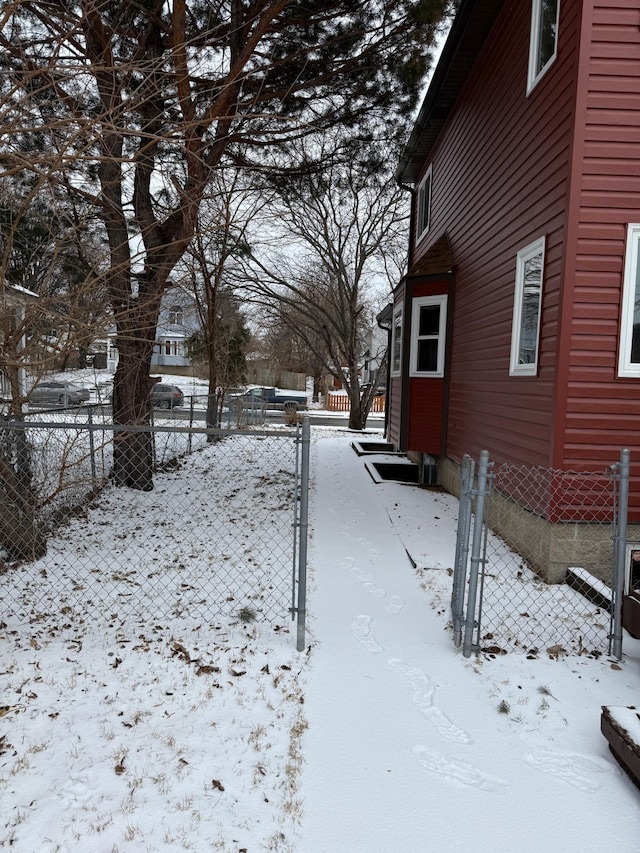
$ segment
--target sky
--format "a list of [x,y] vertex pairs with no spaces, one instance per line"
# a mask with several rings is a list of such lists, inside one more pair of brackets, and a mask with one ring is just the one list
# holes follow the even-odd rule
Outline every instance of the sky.
[[[612,757],[600,729],[601,705],[623,708],[640,702],[640,644],[625,635],[623,661],[585,656],[463,655],[453,644],[448,614],[458,501],[447,493],[389,482],[375,482],[346,428],[313,428],[307,637],[304,652],[295,650],[295,630],[233,620],[208,624],[182,622],[175,631],[145,630],[122,623],[118,632],[107,633],[89,620],[64,627],[56,609],[31,622],[3,603],[0,634],[3,649],[0,684],[0,847],[23,853],[116,853],[144,851],[287,851],[291,853],[395,853],[475,851],[536,853],[549,848],[575,853],[606,850],[636,853],[640,834],[640,794]],[[72,561],[79,534],[97,566],[110,559],[121,524],[108,495],[49,550]],[[164,526],[174,497],[205,470],[215,445],[189,457],[179,469],[157,476],[163,502],[145,508],[144,524],[151,530]],[[193,508],[188,525],[206,537],[206,517]],[[130,516],[143,496],[127,496],[124,514]],[[224,509],[213,488],[208,513]]]

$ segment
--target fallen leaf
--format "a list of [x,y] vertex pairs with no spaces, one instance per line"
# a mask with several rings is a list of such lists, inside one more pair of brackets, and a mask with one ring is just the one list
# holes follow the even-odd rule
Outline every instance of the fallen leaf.
[[564,654],[566,654],[566,650],[562,646],[558,645],[554,645],[546,649],[549,656],[553,658],[557,658]]
[[206,674],[218,673],[220,672],[220,668],[216,666],[210,665],[205,665],[197,667],[196,674],[198,676]]

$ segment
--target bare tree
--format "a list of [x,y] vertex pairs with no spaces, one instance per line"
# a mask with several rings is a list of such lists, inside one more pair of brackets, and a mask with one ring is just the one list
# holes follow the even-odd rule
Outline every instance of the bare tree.
[[[260,322],[254,319],[255,332],[253,343],[253,351],[266,361],[277,377],[285,371],[314,378],[314,393],[318,394],[326,392],[327,369],[326,358],[320,359],[315,353],[324,351],[319,332],[314,336],[310,329],[307,336],[312,335],[313,339],[311,343],[298,333],[297,326],[287,315],[287,306],[278,301],[266,309],[260,308]],[[272,381],[279,383],[279,379]]]
[[5,393],[10,412],[19,415],[26,400],[28,371],[30,384],[52,367],[64,368],[70,363],[84,363],[86,353],[96,338],[105,336],[110,322],[105,291],[99,287],[101,265],[104,259],[103,248],[84,209],[79,208],[63,189],[61,197],[51,196],[44,181],[34,181],[29,185],[14,178],[6,180],[0,188],[0,279],[3,289],[2,336],[3,347],[0,356],[0,368],[11,393]]
[[399,258],[406,250],[408,215],[406,199],[392,181],[381,159],[370,159],[365,163],[332,164],[321,172],[279,182],[279,220],[288,238],[286,251],[273,251],[274,238],[264,245],[253,244],[251,257],[245,269],[253,299],[301,340],[330,373],[339,379],[350,397],[350,428],[363,430],[376,386],[362,383],[361,378],[365,360],[383,356],[371,352],[370,332],[374,323],[376,296],[386,298],[397,282]]
[[245,362],[244,353],[249,337],[232,283],[233,270],[240,258],[248,253],[247,228],[263,211],[269,197],[240,171],[214,174],[208,196],[203,202],[200,214],[200,223],[193,240],[179,267],[183,272],[180,280],[194,294],[200,323],[200,330],[191,341],[191,352],[206,366],[209,386],[206,423],[213,428],[219,424],[225,394],[229,389],[245,381]]
[[[6,174],[28,170],[59,186],[64,182],[96,209],[109,247],[109,264],[103,275],[117,332],[119,362],[114,385],[114,418],[119,424],[147,425],[150,414],[150,364],[162,296],[170,285],[170,275],[192,240],[202,199],[215,169],[227,164],[256,165],[266,147],[286,145],[309,132],[347,125],[353,127],[374,110],[379,121],[413,106],[435,32],[448,7],[446,0],[370,0],[358,3],[281,0],[145,0],[135,3],[116,0],[11,0],[0,15],[0,46],[4,68],[0,106],[0,159]],[[153,488],[151,436],[143,430],[120,434],[114,448],[115,483],[141,489]]]

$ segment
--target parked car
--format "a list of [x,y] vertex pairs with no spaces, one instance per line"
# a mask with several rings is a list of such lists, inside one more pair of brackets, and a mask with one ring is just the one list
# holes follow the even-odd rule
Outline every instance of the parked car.
[[57,381],[42,381],[32,388],[28,395],[29,403],[35,405],[58,405],[63,406],[80,405],[90,399],[90,393],[89,389],[79,387],[67,382]]
[[306,393],[302,392],[283,390],[273,387],[267,387],[262,386],[252,388],[237,397],[246,407],[251,407],[262,406],[268,409],[292,410],[307,409],[307,397]]
[[158,383],[151,388],[151,400],[154,407],[165,409],[170,409],[176,407],[182,407],[184,404],[184,395],[181,389],[177,386]]

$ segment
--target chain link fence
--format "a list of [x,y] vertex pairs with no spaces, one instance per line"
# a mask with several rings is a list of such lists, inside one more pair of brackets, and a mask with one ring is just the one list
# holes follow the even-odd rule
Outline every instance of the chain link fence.
[[460,512],[452,597],[452,617],[455,641],[468,656],[473,651],[496,655],[519,650],[530,657],[581,654],[597,656],[611,652],[618,572],[618,465],[601,472],[580,473],[510,465],[492,466],[485,451],[478,466],[470,457],[465,457],[461,471]]
[[27,422],[5,421],[0,427],[0,559],[3,622],[7,625],[58,626],[98,621],[114,627],[143,623],[176,630],[181,626],[220,620],[265,623],[280,630],[297,613],[304,634],[304,575],[306,554],[309,424],[270,430],[209,430],[155,417],[153,426],[142,430],[152,442],[153,488],[147,491],[116,487],[113,482],[113,447],[129,431],[108,422],[108,414],[89,410],[82,413],[85,422],[67,421],[68,413],[34,416]]

